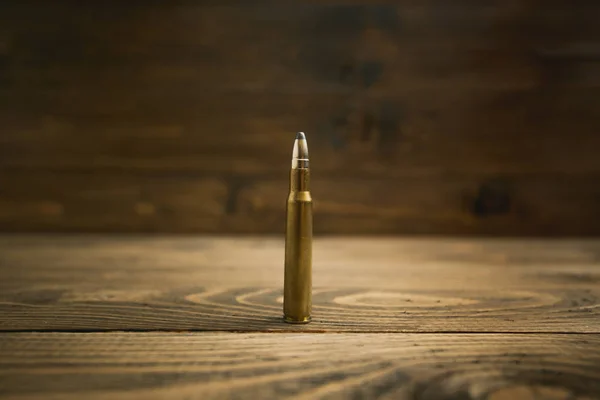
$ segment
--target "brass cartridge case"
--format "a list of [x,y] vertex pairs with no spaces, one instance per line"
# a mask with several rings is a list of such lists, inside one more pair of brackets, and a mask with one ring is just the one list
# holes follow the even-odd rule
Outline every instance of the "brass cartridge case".
[[303,133],[298,133],[294,146],[286,211],[285,266],[284,289],[284,321],[291,323],[308,323],[311,319],[312,297],[312,245],[313,233],[312,200],[310,192],[310,172],[306,139]]

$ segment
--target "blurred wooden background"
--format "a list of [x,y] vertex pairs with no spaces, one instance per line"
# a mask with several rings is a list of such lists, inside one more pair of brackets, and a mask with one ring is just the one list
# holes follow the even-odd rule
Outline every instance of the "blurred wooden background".
[[519,235],[600,235],[600,2],[593,0],[510,0],[506,1],[436,0],[383,2],[367,1],[33,1],[12,0],[0,2],[0,231],[76,231],[250,233],[282,233],[288,171],[294,132],[306,131],[312,159],[316,233],[409,233]]

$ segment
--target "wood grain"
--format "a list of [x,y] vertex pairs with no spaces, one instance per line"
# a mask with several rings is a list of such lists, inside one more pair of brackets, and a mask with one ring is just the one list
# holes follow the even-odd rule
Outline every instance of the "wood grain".
[[133,334],[121,333],[99,334],[29,334],[3,334],[0,343],[0,388],[4,398],[90,398],[139,399],[188,398],[192,399],[259,398],[292,398],[463,399],[595,399],[600,389],[600,335],[527,335],[345,334],[310,335],[289,333],[276,335],[207,333],[203,334]]
[[[37,231],[56,232],[115,232],[219,233],[226,232],[251,234],[284,232],[286,198],[289,185],[286,170],[278,174],[246,177],[227,175],[216,177],[209,174],[185,175],[178,172],[134,174],[114,171],[110,173],[51,171],[13,171],[0,173],[0,231],[19,232]],[[542,227],[544,236],[593,235],[600,227],[588,222],[600,219],[600,185],[590,184],[591,176],[577,179],[544,175],[498,177],[484,174],[473,174],[469,177],[449,176],[418,176],[390,179],[374,179],[345,176],[321,177],[315,174],[312,190],[314,201],[314,231],[318,234],[352,233],[371,234],[393,234],[399,231],[414,234],[509,235],[536,235]]]
[[596,241],[562,241],[379,239],[343,238],[317,238],[314,247],[314,323],[300,327],[291,327],[281,321],[283,242],[274,238],[215,238],[55,237],[43,238],[8,236],[0,239],[0,329],[6,331],[38,330],[51,331],[173,330],[208,331],[397,332],[571,332],[600,333],[600,270],[598,266],[600,244]]
[[243,237],[40,236],[0,236],[0,395],[7,399],[68,399],[72,398],[159,399],[165,398],[218,399],[292,398],[463,399],[593,399],[600,393],[600,268],[600,242],[594,240],[441,239],[317,237],[314,248],[314,322],[300,327],[281,322],[282,238]]
[[596,289],[560,290],[488,290],[467,289],[460,291],[440,290],[430,291],[408,290],[386,290],[362,287],[344,290],[316,287],[313,293],[313,323],[295,328],[282,321],[282,292],[279,288],[243,287],[228,288],[216,287],[145,291],[121,288],[77,290],[67,290],[58,285],[53,288],[34,286],[25,289],[5,290],[1,297],[0,310],[3,314],[0,323],[1,331],[74,331],[81,332],[126,331],[165,331],[306,332],[490,332],[519,332],[600,333],[600,291]]
[[[329,211],[314,227],[325,233],[403,233],[529,235],[597,235],[600,162],[595,150],[600,147],[597,97],[600,92],[598,3],[586,0],[574,7],[566,2],[503,2],[493,6],[468,0],[415,2],[333,1],[303,3],[180,1],[173,3],[108,1],[98,4],[69,1],[10,1],[0,5],[0,231],[76,231],[244,233],[275,233],[281,231],[281,206],[271,189],[284,187],[293,131],[308,132],[317,188],[315,195]],[[350,188],[361,192],[353,202],[339,200],[338,194]],[[93,185],[97,194],[84,195]]]

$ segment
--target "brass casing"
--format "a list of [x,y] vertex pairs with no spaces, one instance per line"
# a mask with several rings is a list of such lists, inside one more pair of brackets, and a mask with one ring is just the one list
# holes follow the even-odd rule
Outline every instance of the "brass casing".
[[285,246],[284,306],[284,321],[291,323],[308,323],[311,319],[312,297],[312,236],[313,232],[312,225],[312,201],[309,189],[310,177],[310,172],[308,168],[292,168],[290,175],[290,190],[287,202],[287,210]]

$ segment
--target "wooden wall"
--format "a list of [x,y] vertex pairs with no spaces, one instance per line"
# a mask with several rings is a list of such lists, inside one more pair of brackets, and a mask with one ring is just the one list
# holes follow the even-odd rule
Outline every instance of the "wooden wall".
[[9,1],[0,1],[0,231],[66,231],[282,233],[288,170],[294,132],[306,131],[312,159],[316,233],[410,233],[524,235],[600,235],[600,3],[595,0],[516,0],[494,1],[465,0],[337,1]]

